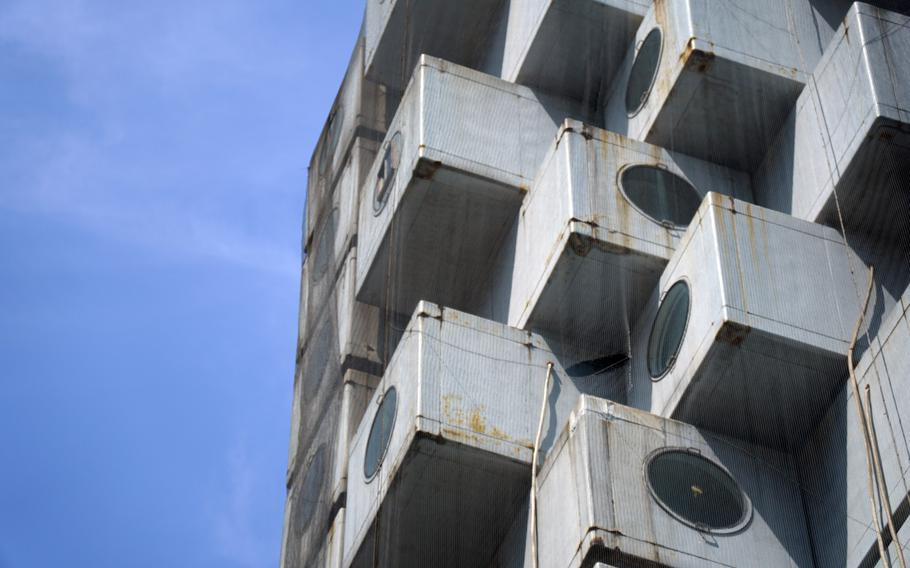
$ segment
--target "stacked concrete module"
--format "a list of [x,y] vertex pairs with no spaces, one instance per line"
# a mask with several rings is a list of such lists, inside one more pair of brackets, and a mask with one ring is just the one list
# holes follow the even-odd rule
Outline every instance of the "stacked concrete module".
[[748,175],[573,121],[566,121],[544,159],[532,190],[523,203],[518,221],[508,320],[509,324],[554,336],[593,356],[629,352],[629,332],[704,196],[709,190],[743,199],[752,199]]
[[[363,74],[364,64],[364,38],[362,34],[358,38],[343,81],[319,138],[309,164],[303,239],[304,248],[309,251],[314,233],[318,228],[320,220],[324,215],[343,170],[347,169],[354,148],[366,140],[378,141],[384,134],[400,98],[400,92],[379,82],[366,79]],[[359,171],[356,186],[360,185],[372,158],[363,155],[354,160]]]
[[[791,113],[789,119],[756,177],[756,197],[762,205],[787,212],[797,217],[817,222],[834,222],[837,216],[835,199],[839,198],[851,228],[870,230],[881,218],[881,209],[901,196],[901,180],[898,174],[883,167],[891,163],[906,167],[910,158],[910,87],[905,79],[910,71],[910,17],[857,2],[851,9],[836,33]],[[891,226],[898,219],[885,217]]]
[[347,474],[349,449],[355,431],[365,413],[378,381],[377,377],[350,369],[341,377],[330,377],[341,386],[318,421],[311,424],[313,434],[304,442],[299,442],[296,474],[289,479],[283,547],[283,567],[295,566],[324,565],[314,559],[326,556],[340,563],[344,520],[343,513],[347,496]]
[[580,393],[600,394],[600,382],[570,377],[556,361],[545,341],[538,335],[421,301],[388,367],[352,444],[349,464],[344,555],[347,566],[372,566],[378,557],[383,566],[481,566],[489,562],[530,484],[530,468],[537,423],[528,419],[539,411],[545,379],[552,384],[547,404],[548,418],[541,433],[541,452],[551,447]]
[[526,0],[519,2],[509,2],[502,12],[492,35],[492,45],[486,54],[481,69],[506,80],[579,101],[587,108],[596,108],[605,101],[614,77],[622,62],[625,51],[653,0]]
[[848,241],[866,263],[877,266],[877,295],[886,300],[885,311],[891,308],[910,282],[910,214],[910,191],[906,191],[910,172],[910,65],[910,17],[859,3],[853,5],[833,39],[754,178],[756,202],[806,220],[845,229]]
[[353,299],[352,273],[356,259],[353,255],[346,264],[335,286],[311,325],[300,352],[296,371],[293,404],[293,414],[296,420],[296,427],[292,433],[288,473],[289,478],[293,475],[297,461],[308,448],[311,436],[314,436],[328,405],[341,394],[342,384],[339,379],[348,368],[374,374],[381,374],[381,344],[379,317],[375,309],[358,303]]
[[329,200],[324,203],[323,211],[309,240],[303,290],[306,295],[301,304],[301,327],[299,338],[306,339],[333,293],[336,283],[340,281],[345,265],[357,254],[352,252],[356,246],[360,195],[359,188],[366,172],[375,159],[378,142],[360,138],[352,142],[348,160],[341,171],[335,190],[328,196]]
[[[908,377],[910,373],[910,167],[908,157],[910,23],[896,0],[878,0],[874,6],[832,0],[367,0],[362,35],[311,162],[282,566],[488,566],[492,567],[757,566],[873,566],[881,562],[870,504],[874,499],[878,518],[893,521],[900,545],[910,541]],[[870,479],[846,362],[870,264],[877,274],[854,352],[861,391],[868,384],[884,479]],[[880,535],[893,567],[901,561],[886,527]],[[872,483],[890,495],[890,516]]]
[[460,0],[456,2],[444,0],[368,0],[364,19],[365,73],[368,79],[401,90],[409,83],[422,54],[437,57],[458,65],[477,68],[483,60],[493,33],[493,25],[507,4],[508,0]]
[[812,429],[847,374],[846,353],[859,312],[857,294],[850,272],[850,253],[836,230],[709,192],[662,275],[649,306],[633,328],[633,383],[628,402],[633,406],[747,440],[779,448],[794,447]]
[[[384,349],[393,347],[394,339],[381,333],[380,310],[355,301],[357,222],[362,181],[373,159],[400,93],[363,77],[363,40],[362,36],[357,42],[344,80],[310,162],[303,235],[304,263],[302,268],[296,369],[292,405],[292,424],[287,475],[286,519],[282,549],[282,567],[321,565],[338,556],[342,526],[337,519],[346,499],[347,445],[366,407],[366,402],[381,374]],[[325,543],[328,536],[337,533],[333,547]]]
[[[819,566],[875,566],[880,561],[866,483],[865,449],[853,391],[849,385],[844,385],[809,438],[797,453],[813,547],[817,552]],[[869,386],[873,409],[872,416],[878,439],[884,476],[894,514],[894,521],[902,525],[899,536],[907,557],[910,549],[908,516],[910,512],[910,421],[906,413],[910,399],[910,289],[881,326],[871,346],[857,364],[856,373],[860,383],[860,396],[865,399],[865,386]],[[896,556],[892,556],[892,566],[898,566]],[[893,545],[889,552],[896,555]],[[890,537],[885,530],[885,538],[890,541]]]
[[821,0],[657,0],[643,19],[604,109],[606,128],[634,138],[749,172],[757,166],[800,93],[834,32],[840,19],[832,16],[846,11],[846,3]]
[[541,160],[556,134],[558,124],[567,116],[576,116],[577,107],[570,102],[538,95],[533,90],[425,55],[419,62],[364,187],[359,220],[361,261],[358,267],[358,300],[398,313],[409,314],[420,300],[428,300],[458,309],[471,310],[478,293],[477,286],[493,268],[493,258],[519,208]]
[[[557,568],[588,567],[600,560],[609,566],[746,567],[791,567],[812,565],[812,553],[802,508],[798,472],[790,455],[748,444],[598,398],[582,396],[539,475],[537,488],[539,535],[539,565]],[[532,567],[527,515],[519,515],[493,565],[504,568]]]

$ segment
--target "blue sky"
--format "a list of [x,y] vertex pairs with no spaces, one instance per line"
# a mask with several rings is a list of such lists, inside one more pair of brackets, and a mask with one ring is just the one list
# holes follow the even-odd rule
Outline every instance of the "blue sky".
[[136,2],[105,0],[0,0],[0,493],[0,568],[59,566],[218,567],[277,566],[280,545],[298,295],[300,227],[308,159],[342,77],[363,15],[362,0],[215,0]]

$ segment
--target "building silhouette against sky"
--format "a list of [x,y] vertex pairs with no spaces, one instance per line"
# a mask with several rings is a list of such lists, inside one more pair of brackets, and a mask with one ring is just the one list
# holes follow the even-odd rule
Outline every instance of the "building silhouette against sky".
[[910,19],[899,2],[853,3],[829,0],[367,0],[361,35],[309,165],[297,353],[282,559],[283,568],[404,566],[577,567],[608,566],[903,566],[910,537],[910,320]]

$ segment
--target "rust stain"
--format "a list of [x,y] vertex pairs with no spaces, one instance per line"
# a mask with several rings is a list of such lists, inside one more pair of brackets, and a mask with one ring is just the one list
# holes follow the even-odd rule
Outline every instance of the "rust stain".
[[895,134],[890,128],[884,127],[879,130],[879,139],[889,142],[895,138]]
[[493,437],[508,441],[510,440],[510,436],[509,436],[503,431],[492,425],[490,435],[494,436]]
[[746,214],[744,216],[746,220],[747,226],[749,245],[752,253],[753,261],[757,263],[760,253],[755,233],[754,219],[752,215],[751,204],[747,204]]
[[654,5],[655,18],[657,22],[661,27],[665,27],[669,19],[667,9],[667,0],[654,0],[653,7]]
[[694,68],[696,72],[701,73],[707,72],[715,58],[715,53],[695,48],[696,37],[690,37],[683,52],[679,57],[684,66],[688,68]]
[[581,236],[575,233],[569,236],[569,246],[576,255],[585,258],[592,248],[592,243],[590,238]]
[[[631,234],[633,209],[622,190],[622,185],[621,181],[623,173],[630,164],[622,164],[615,174],[613,197],[617,214],[619,218],[619,224],[618,231],[623,235]],[[654,148],[650,145],[646,145],[649,151]],[[621,253],[620,251],[611,251]]]
[[594,134],[590,126],[584,124],[582,130],[579,134],[587,141],[594,139]]
[[471,412],[469,422],[470,428],[475,432],[482,434],[486,433],[486,426],[485,421],[482,414],[483,407],[477,407]]
[[456,441],[468,444],[479,445],[481,440],[478,435],[471,434],[465,431],[455,429],[443,428],[442,433],[445,438]]
[[419,159],[412,173],[416,178],[427,180],[432,180],[438,170],[443,164],[439,161],[434,161]]
[[716,337],[719,342],[726,343],[735,347],[739,347],[745,340],[751,331],[751,327],[731,322],[727,322],[720,329]]
[[456,425],[465,425],[464,414],[460,407],[461,396],[452,394],[442,396],[442,408],[443,416],[447,422]]

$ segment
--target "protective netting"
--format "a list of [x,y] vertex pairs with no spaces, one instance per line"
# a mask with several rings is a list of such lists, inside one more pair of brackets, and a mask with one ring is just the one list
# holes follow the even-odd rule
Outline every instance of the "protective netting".
[[[310,163],[283,566],[446,566],[691,565],[706,561],[739,566],[902,566],[892,531],[906,548],[910,542],[910,416],[910,18],[901,2],[852,3],[845,0],[367,0],[363,31]],[[530,487],[534,446],[541,454],[537,484]],[[856,405],[848,353],[852,353],[861,405]],[[863,297],[872,266],[875,272],[868,308]],[[328,481],[313,481],[323,467]],[[539,446],[533,432],[542,419]]]

